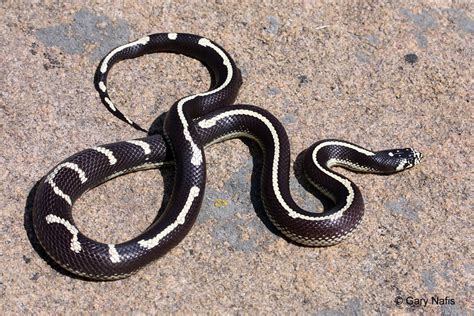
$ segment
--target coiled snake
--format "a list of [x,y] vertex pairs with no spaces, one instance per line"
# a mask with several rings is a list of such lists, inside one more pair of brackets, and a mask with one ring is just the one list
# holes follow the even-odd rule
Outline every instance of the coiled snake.
[[[168,112],[164,124],[164,135],[153,135],[143,138],[99,146],[76,153],[52,169],[42,180],[38,186],[33,208],[33,225],[39,241],[50,257],[66,269],[76,274],[94,279],[116,279],[126,277],[165,253],[180,242],[192,227],[202,204],[206,177],[206,166],[203,148],[211,144],[235,137],[245,137],[255,140],[264,152],[261,192],[266,214],[277,229],[294,242],[310,246],[324,246],[336,244],[351,234],[361,221],[364,210],[361,193],[354,183],[330,168],[340,166],[361,172],[388,174],[404,170],[419,163],[423,155],[412,149],[397,149],[374,152],[341,140],[326,140],[317,142],[304,152],[303,165],[308,179],[334,202],[334,206],[322,213],[309,212],[299,208],[292,198],[289,189],[290,148],[288,138],[281,123],[267,111],[251,105],[233,105],[241,84],[240,72],[232,59],[224,49],[208,39],[191,34],[161,33],[151,35],[114,49],[102,60],[96,72],[95,83],[104,104],[112,114],[138,129],[144,130],[118,110],[109,97],[106,86],[107,75],[111,67],[119,61],[157,52],[169,52],[183,54],[199,60],[206,65],[212,75],[213,85],[209,91],[185,97],[174,104]],[[146,231],[129,241],[119,244],[106,244],[97,242],[82,234],[75,225],[71,212],[73,203],[86,191],[114,177],[134,171],[158,167],[166,162],[173,162],[175,166],[175,181],[171,197],[165,211]]]

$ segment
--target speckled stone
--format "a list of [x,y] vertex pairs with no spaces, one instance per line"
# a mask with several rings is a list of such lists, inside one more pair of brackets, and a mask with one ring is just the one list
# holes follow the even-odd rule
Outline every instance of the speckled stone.
[[[474,21],[470,1],[424,1],[425,5],[404,1],[304,1],[299,4],[234,1],[197,2],[183,1],[120,1],[112,5],[106,1],[3,1],[0,5],[1,74],[0,111],[0,164],[0,314],[126,313],[297,314],[335,315],[384,314],[473,314],[472,200],[472,78]],[[375,150],[411,146],[425,153],[423,164],[407,172],[387,177],[339,171],[354,180],[364,193],[366,216],[353,236],[342,244],[326,248],[298,247],[276,234],[263,213],[258,191],[259,152],[248,142],[233,140],[207,148],[208,179],[202,212],[188,237],[171,252],[128,279],[112,282],[89,282],[74,278],[49,265],[34,243],[29,219],[35,184],[58,162],[84,148],[144,136],[113,117],[101,104],[93,85],[93,75],[99,61],[111,48],[150,33],[167,31],[197,33],[217,41],[234,57],[245,79],[237,102],[262,106],[281,120],[289,133],[293,162],[301,151],[322,138],[341,138]],[[136,173],[121,177],[86,193],[73,208],[76,225],[89,236],[103,242],[122,242],[136,235],[151,223],[170,192],[173,179],[173,168]],[[143,126],[149,126],[179,98],[208,88],[208,74],[199,62],[181,56],[165,54],[145,56],[116,65],[110,76],[109,89],[116,105]],[[290,183],[296,200],[311,211],[322,211],[322,205],[293,177]],[[426,306],[407,303],[409,297],[430,300]],[[418,56],[416,63],[409,64],[404,59],[409,53]],[[447,299],[445,305],[434,304],[431,297]]]

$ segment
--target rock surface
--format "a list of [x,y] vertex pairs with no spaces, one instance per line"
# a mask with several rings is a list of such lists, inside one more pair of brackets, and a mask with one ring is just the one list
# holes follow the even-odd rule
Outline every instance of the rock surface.
[[[125,313],[129,312],[264,313],[313,313],[321,315],[395,313],[473,314],[472,165],[473,38],[474,34],[473,8],[469,1],[426,1],[427,5],[382,1],[338,2],[267,5],[220,1],[210,3],[121,1],[114,6],[102,1],[73,1],[61,4],[54,1],[5,1],[0,4],[1,73],[0,116],[1,137],[0,228],[0,310],[1,314],[88,312]],[[263,217],[252,176],[253,165],[261,162],[257,151],[236,139],[207,149],[208,177],[205,201],[198,221],[186,239],[171,252],[128,279],[112,282],[88,282],[65,275],[50,266],[33,245],[29,218],[35,183],[60,161],[78,151],[96,145],[144,136],[111,116],[101,104],[93,85],[93,74],[100,58],[114,47],[150,33],[167,31],[195,33],[215,40],[229,51],[242,71],[244,83],[237,102],[263,106],[284,122],[291,142],[293,159],[319,138],[341,138],[375,150],[411,146],[425,153],[423,164],[407,172],[388,177],[343,172],[359,184],[366,202],[366,215],[359,229],[349,240],[330,248],[307,248],[290,244],[273,233]],[[172,170],[154,170],[123,176],[85,194],[74,207],[76,223],[84,233],[100,241],[122,242],[141,232],[152,221],[172,180]],[[208,88],[208,74],[198,62],[182,56],[163,54],[148,56],[118,64],[111,73],[109,87],[115,102],[125,113],[147,127],[179,98]],[[321,211],[321,205],[292,177],[293,193],[301,205]],[[415,304],[408,297],[429,299],[426,306]],[[432,296],[447,300],[444,305],[432,303]]]

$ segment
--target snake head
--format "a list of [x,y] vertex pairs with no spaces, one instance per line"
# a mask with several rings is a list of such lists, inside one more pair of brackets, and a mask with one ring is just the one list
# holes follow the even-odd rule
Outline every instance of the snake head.
[[[422,153],[415,150],[415,149],[410,148],[406,148],[404,149],[400,149],[393,152],[393,158],[395,158],[399,160],[398,164],[396,167],[396,171],[400,171],[405,170],[411,168],[420,163],[423,157]],[[390,152],[389,155],[390,157]]]
[[409,148],[402,149],[396,149],[380,151],[376,153],[377,159],[379,162],[391,169],[388,173],[397,172],[405,170],[411,168],[420,163],[423,158],[423,154],[415,149]]

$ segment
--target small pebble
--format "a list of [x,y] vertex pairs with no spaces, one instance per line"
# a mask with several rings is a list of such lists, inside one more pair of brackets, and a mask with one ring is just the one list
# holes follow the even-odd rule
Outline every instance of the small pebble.
[[416,54],[412,53],[405,55],[405,57],[404,58],[407,63],[412,64],[416,63],[418,60],[418,56]]
[[298,86],[300,87],[304,84],[308,83],[309,81],[308,77],[305,75],[299,75],[298,78],[299,82]]
[[40,276],[39,273],[33,273],[30,278],[30,280],[35,281],[37,281],[38,280]]
[[23,254],[23,259],[25,263],[29,264],[30,263],[32,259],[31,258],[24,255]]

